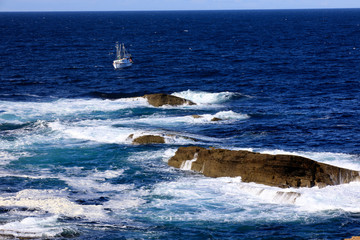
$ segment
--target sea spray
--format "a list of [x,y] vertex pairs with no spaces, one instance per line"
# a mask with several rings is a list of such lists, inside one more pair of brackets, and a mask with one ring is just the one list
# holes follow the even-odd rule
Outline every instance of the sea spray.
[[233,97],[238,95],[237,93],[229,92],[209,93],[211,92],[198,91],[186,90],[188,91],[178,92],[172,93],[172,95],[186,99],[190,100],[198,104],[220,104],[230,100]]

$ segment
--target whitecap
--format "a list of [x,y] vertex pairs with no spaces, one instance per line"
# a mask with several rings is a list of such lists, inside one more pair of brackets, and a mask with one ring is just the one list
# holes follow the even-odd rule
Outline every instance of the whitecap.
[[[62,233],[64,229],[62,225],[57,222],[58,217],[56,215],[49,217],[44,218],[36,217],[29,217],[25,218],[20,221],[16,221],[7,223],[3,225],[0,225],[0,236],[2,235],[4,236],[22,239],[34,239],[53,238]],[[74,231],[76,230],[71,230]]]
[[245,114],[237,113],[233,111],[229,110],[231,111],[222,111],[215,114],[214,117],[216,117],[225,120],[230,120],[234,119],[235,120],[239,120],[248,119],[249,117],[249,115]]
[[186,91],[172,93],[172,95],[186,99],[198,104],[218,104],[223,103],[228,101],[232,98],[240,94],[232,92],[225,91],[227,92],[212,93],[203,91],[196,91],[188,90]]

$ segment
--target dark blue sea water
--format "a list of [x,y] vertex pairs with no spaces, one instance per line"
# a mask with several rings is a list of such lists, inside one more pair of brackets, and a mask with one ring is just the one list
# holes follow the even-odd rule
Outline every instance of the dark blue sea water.
[[[285,189],[241,182],[241,178],[208,178],[184,169],[173,169],[166,164],[179,146],[196,145],[236,149],[249,149],[257,152],[294,154],[342,167],[360,170],[360,9],[335,9],[327,10],[131,12],[82,12],[0,13],[0,234],[2,238],[70,239],[339,239],[360,235],[360,182],[323,188]],[[153,108],[140,95],[160,92],[180,96],[196,102],[196,106]],[[116,41],[123,42],[135,60],[132,67],[120,70],[113,70],[112,62],[115,58]],[[167,144],[138,146],[131,143],[130,134],[137,136],[152,134],[164,136]],[[284,197],[283,192],[296,192],[302,195],[296,199]],[[211,122],[212,117],[222,118],[220,122]],[[194,113],[204,117],[193,118]]]

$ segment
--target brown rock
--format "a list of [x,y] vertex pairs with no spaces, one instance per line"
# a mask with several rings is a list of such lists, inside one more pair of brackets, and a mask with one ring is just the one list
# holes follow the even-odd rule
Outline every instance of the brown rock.
[[207,149],[200,147],[193,146],[191,147],[180,147],[172,158],[167,162],[171,166],[179,168],[188,160],[194,160],[191,165],[191,170],[200,172],[209,177],[241,177],[243,182],[252,182],[280,187],[311,187],[315,186],[324,187],[328,185],[336,185],[353,181],[360,180],[359,172],[333,166],[315,161],[304,157],[289,155],[277,155],[263,154],[246,151],[235,151],[223,149]]
[[132,140],[134,136],[134,134],[130,134],[127,138],[126,140]]
[[215,117],[214,117],[210,120],[213,121],[221,121],[222,119]]
[[164,137],[160,136],[150,135],[145,135],[143,136],[138,137],[134,139],[133,140],[133,144],[161,144],[165,143],[165,141]]
[[188,100],[178,97],[171,95],[159,93],[160,94],[152,94],[144,95],[144,96],[148,101],[150,105],[157,107],[165,105],[177,106],[180,105],[194,105],[196,104],[189,100]]
[[197,115],[192,115],[192,117],[196,119],[199,118],[203,118],[203,116]]

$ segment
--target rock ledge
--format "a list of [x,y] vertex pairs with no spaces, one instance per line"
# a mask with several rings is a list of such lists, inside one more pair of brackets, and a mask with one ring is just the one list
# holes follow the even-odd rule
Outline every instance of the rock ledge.
[[193,146],[188,147],[180,147],[172,158],[169,158],[168,165],[178,168],[184,168],[200,172],[209,177],[241,177],[243,182],[251,182],[284,188],[291,187],[315,187],[313,186],[324,187],[330,185],[336,185],[360,180],[359,172],[322,163],[303,157],[290,155],[275,155],[256,153],[248,151],[237,151],[222,149],[209,149]]

